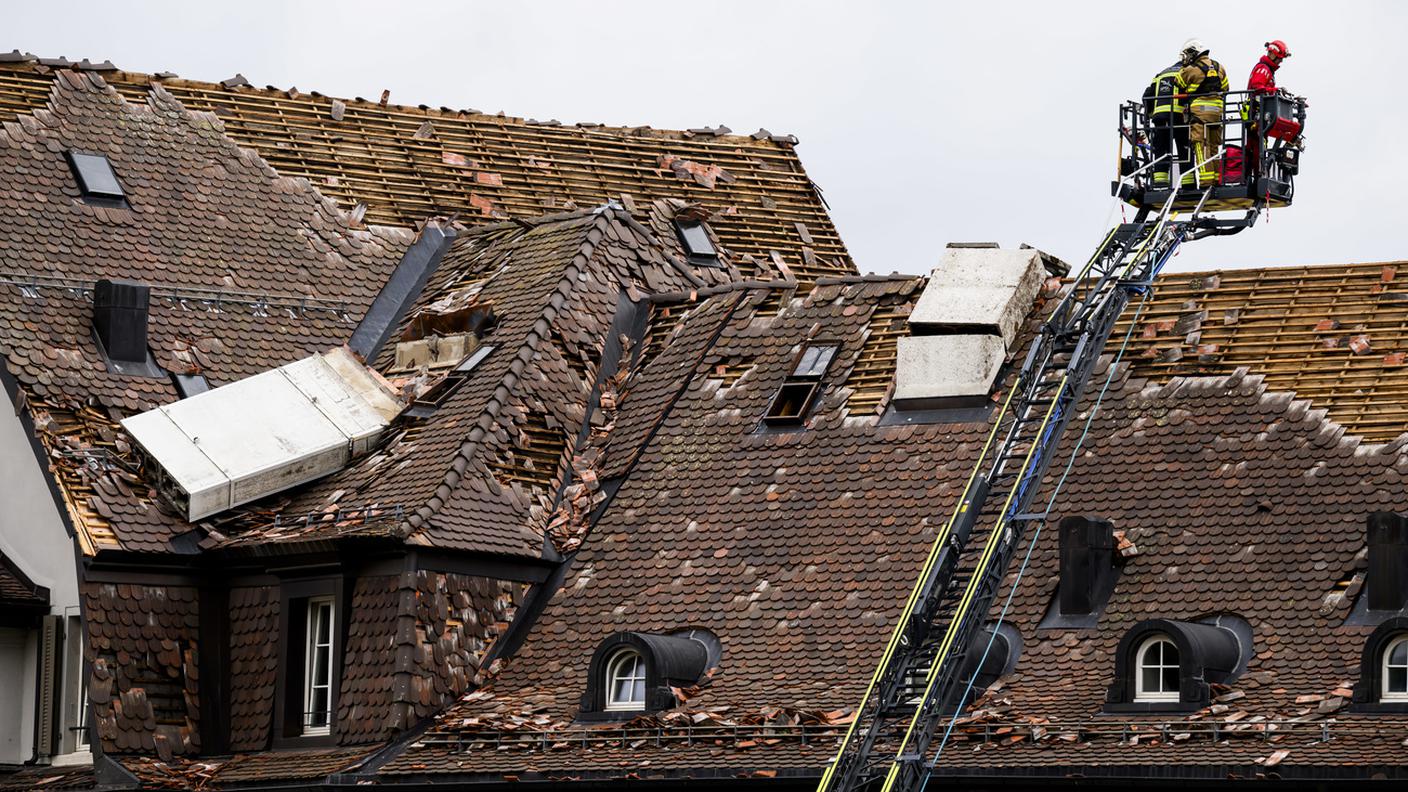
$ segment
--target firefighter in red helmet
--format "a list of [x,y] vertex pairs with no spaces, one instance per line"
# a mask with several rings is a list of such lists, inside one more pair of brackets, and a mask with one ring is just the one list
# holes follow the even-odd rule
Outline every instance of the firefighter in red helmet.
[[1275,74],[1283,61],[1291,55],[1284,41],[1280,40],[1273,40],[1265,44],[1266,52],[1254,67],[1251,73],[1248,85],[1248,91],[1258,95],[1274,95],[1277,91],[1275,79]]
[[1262,143],[1263,131],[1259,122],[1253,120],[1249,109],[1260,106],[1260,97],[1271,97],[1277,94],[1275,75],[1282,62],[1291,55],[1285,42],[1279,39],[1264,43],[1266,51],[1253,68],[1248,83],[1249,101],[1242,105],[1242,118],[1249,126],[1247,158],[1252,163],[1258,162],[1263,148]]

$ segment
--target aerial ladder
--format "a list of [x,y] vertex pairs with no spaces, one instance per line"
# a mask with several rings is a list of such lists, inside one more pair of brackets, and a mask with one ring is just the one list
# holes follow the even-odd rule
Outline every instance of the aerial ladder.
[[1138,208],[1134,219],[1111,229],[1045,320],[1012,380],[955,508],[933,542],[835,757],[826,767],[817,791],[914,792],[923,788],[955,722],[971,695],[989,637],[988,615],[1020,543],[1046,520],[1049,505],[1038,502],[1037,493],[1120,315],[1134,296],[1148,297],[1157,275],[1184,242],[1208,236],[1233,234],[1253,225],[1261,212],[1291,203],[1300,156],[1306,102],[1288,94],[1257,96],[1238,92],[1227,94],[1224,115],[1225,144],[1214,156],[1223,161],[1216,184],[1198,182],[1198,163],[1190,163],[1192,179],[1157,185],[1151,175],[1162,160],[1150,148],[1151,122],[1143,102],[1128,102],[1120,109],[1120,173],[1111,190],[1117,199]]

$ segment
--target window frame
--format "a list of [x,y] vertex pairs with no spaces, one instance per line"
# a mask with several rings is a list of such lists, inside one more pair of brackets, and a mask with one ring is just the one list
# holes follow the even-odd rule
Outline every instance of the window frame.
[[[1181,666],[1182,658],[1177,646],[1172,637],[1164,633],[1155,633],[1142,640],[1136,649],[1134,657],[1134,691],[1133,702],[1158,704],[1180,702],[1182,690],[1181,678]],[[1161,645],[1172,648],[1176,659],[1171,663],[1167,660],[1166,649],[1160,650],[1159,665],[1146,664],[1146,658],[1151,649]],[[1159,671],[1160,689],[1156,691],[1147,690],[1145,683],[1145,670],[1156,667]],[[1171,668],[1180,675],[1179,685],[1172,691],[1163,689],[1163,683],[1166,673]]]
[[[683,250],[692,265],[718,268],[722,267],[717,248],[713,241],[706,223],[702,220],[691,220],[675,218],[673,222],[677,237]],[[704,243],[706,248],[695,248],[695,241]],[[700,239],[692,239],[696,232]]]
[[[1390,664],[1391,655],[1395,649],[1401,646],[1408,646],[1408,633],[1401,633],[1390,638],[1385,642],[1379,655],[1380,659],[1380,675],[1378,689],[1378,701],[1393,704],[1401,704],[1408,703],[1408,659],[1401,665]],[[1405,688],[1401,691],[1390,691],[1390,669],[1399,668],[1404,670],[1405,680]]]
[[[335,717],[333,687],[333,666],[337,657],[335,628],[336,620],[336,602],[332,596],[315,596],[306,599],[306,612],[303,624],[304,671],[301,682],[303,704],[300,725],[300,736],[322,736],[331,734],[331,725]],[[321,685],[316,682],[318,655],[326,653],[326,681]],[[327,703],[318,711],[314,712],[314,699],[318,688],[324,688]],[[320,725],[311,725],[310,721],[314,715],[322,715],[326,721]],[[319,638],[325,627],[326,643]],[[320,617],[325,610],[326,620]]]
[[[278,669],[271,736],[273,749],[336,746],[340,731],[337,717],[339,705],[352,578],[346,577],[339,571],[321,576],[282,580],[280,584]],[[304,729],[307,700],[309,657],[308,652],[310,601],[331,601],[330,628],[331,645],[329,671],[329,721],[326,731],[320,727],[309,730]]]
[[[605,696],[602,709],[608,712],[644,711],[646,702],[647,672],[645,659],[641,652],[633,647],[622,647],[615,652],[606,663],[602,681],[605,687]],[[632,682],[632,692],[638,690],[640,694],[639,699],[617,700],[616,693],[618,680]],[[630,676],[621,677],[618,673],[628,661],[632,664]]]
[[[118,177],[110,159],[105,154],[75,149],[67,149],[65,156],[84,202],[105,206],[122,206],[126,204],[126,193],[121,181]],[[110,177],[113,188],[89,183],[88,176]],[[106,168],[107,174],[92,173],[91,167],[98,167],[98,162]]]
[[[796,427],[805,423],[810,414],[828,373],[842,349],[840,341],[824,339],[812,339],[804,342],[789,363],[787,375],[774,393],[762,418],[762,423],[769,427]],[[809,353],[820,349],[829,349],[819,369],[814,365],[805,371],[800,370]],[[795,411],[782,412],[783,406],[789,404],[797,406]]]

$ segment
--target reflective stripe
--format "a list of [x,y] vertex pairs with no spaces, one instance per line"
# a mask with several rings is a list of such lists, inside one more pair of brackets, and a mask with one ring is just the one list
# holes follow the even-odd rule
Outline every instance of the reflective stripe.
[[1184,110],[1184,103],[1176,96],[1180,92],[1179,79],[1182,67],[1180,63],[1175,65],[1157,74],[1152,80],[1153,96],[1155,103],[1150,111],[1151,115],[1155,116]]

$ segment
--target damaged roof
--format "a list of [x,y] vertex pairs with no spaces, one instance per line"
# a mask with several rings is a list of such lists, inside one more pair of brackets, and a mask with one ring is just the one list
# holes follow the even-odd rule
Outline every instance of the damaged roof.
[[[354,738],[371,746],[460,699],[380,771],[388,777],[554,778],[813,774],[829,757],[935,530],[948,513],[988,426],[982,410],[911,422],[888,419],[896,347],[924,278],[855,276],[789,144],[772,140],[543,125],[479,114],[441,113],[259,89],[41,66],[23,60],[0,65],[0,105],[17,114],[0,131],[0,240],[13,270],[0,275],[0,352],[49,456],[85,551],[222,552],[345,538],[374,538],[500,558],[571,559],[562,586],[498,670],[480,669],[485,645],[464,638],[453,666],[391,668],[367,624],[349,627],[358,663],[346,677],[362,700],[390,710],[386,722],[358,722]],[[1111,519],[1133,548],[1099,627],[1090,631],[1040,629],[1057,563],[1050,537],[1036,548],[1007,617],[1024,639],[1017,670],[972,711],[941,769],[955,774],[1190,763],[1254,774],[1276,766],[1368,765],[1408,736],[1407,724],[1343,712],[1367,629],[1342,624],[1363,581],[1363,520],[1371,510],[1406,510],[1401,313],[1396,264],[1166,275],[1143,316],[1056,510]],[[91,340],[91,282],[116,275],[152,283],[151,340],[159,365],[223,384],[345,342],[417,235],[402,226],[467,200],[478,225],[443,223],[458,235],[373,364],[417,403],[376,452],[332,476],[208,523],[200,533],[162,509],[144,482],[116,419],[178,397],[169,379],[110,374]],[[150,783],[306,779],[356,767],[370,748],[192,762],[173,757],[198,751],[193,591],[118,593],[87,587],[99,736],[113,751],[149,754],[129,766]],[[1151,616],[1192,619],[1231,611],[1250,622],[1258,648],[1246,673],[1204,712],[1164,719],[1098,717],[1116,643],[1130,624]],[[602,639],[619,631],[668,632],[689,626],[718,635],[723,657],[676,710],[599,730],[576,721],[589,660]],[[232,652],[249,672],[231,691],[231,748],[257,752],[270,729],[266,683],[278,670],[265,636],[277,605],[269,589],[231,595]],[[815,407],[798,430],[764,430],[759,423],[801,346],[814,342],[839,346]],[[450,624],[410,610],[446,599],[443,582],[402,578],[356,592],[367,603],[418,603],[395,613],[405,652],[429,664]],[[130,200],[121,208],[85,204],[59,153],[79,146],[110,158]],[[397,345],[470,334],[487,353],[467,372],[399,365]],[[673,234],[678,218],[706,218],[723,254],[717,266],[692,262]],[[513,588],[481,590],[460,609],[494,625],[511,617]],[[137,660],[151,653],[170,674],[153,682]],[[160,741],[140,725],[161,715]]]
[[[211,113],[234,142],[257,153],[284,176],[305,178],[357,218],[380,224],[414,226],[429,216],[459,214],[472,223],[549,214],[617,201],[633,212],[655,200],[676,196],[706,206],[723,245],[758,262],[777,260],[804,281],[856,270],[830,219],[818,188],[810,181],[795,152],[796,138],[766,132],[735,135],[723,127],[673,131],[588,124],[567,125],[464,110],[341,99],[291,89],[258,88],[241,79],[214,83],[74,64],[86,74],[96,75],[138,104],[159,87],[191,110]],[[44,106],[56,74],[71,73],[66,60],[44,60],[16,52],[0,59],[0,120],[13,120]]]
[[[823,284],[770,315],[764,292],[713,296],[691,309],[673,331],[672,344],[628,381],[603,469],[625,476],[552,601],[494,680],[440,717],[434,727],[381,771],[396,778],[535,778],[705,777],[721,768],[819,769],[849,717],[937,525],[948,513],[987,429],[986,418],[890,425],[849,409],[877,314],[912,305],[920,280],[859,280]],[[1224,760],[1250,775],[1307,745],[1306,765],[1373,765],[1375,755],[1408,739],[1408,726],[1344,713],[1368,628],[1343,625],[1362,579],[1365,518],[1373,511],[1406,509],[1404,437],[1387,444],[1366,444],[1309,402],[1269,389],[1264,378],[1239,370],[1225,376],[1146,380],[1138,358],[1120,366],[1054,512],[1109,518],[1133,546],[1107,608],[1095,630],[1038,628],[1055,591],[1055,539],[1043,536],[1006,618],[1023,637],[1016,669],[964,722],[944,758],[943,772],[984,774],[1031,765],[1058,777],[1087,764],[1155,765],[1177,760],[1206,767]],[[1256,648],[1247,671],[1204,712],[1153,718],[1101,714],[1114,669],[1113,649],[1130,626],[1146,618],[1194,619],[1232,613],[1250,622]],[[723,642],[722,662],[674,710],[598,727],[578,720],[590,657],[604,638],[622,630],[662,633],[686,627],[711,631]],[[804,431],[759,431],[759,419],[798,348],[810,339],[834,339],[841,347],[824,395]],[[642,451],[633,425],[650,425]],[[617,469],[618,453],[639,459]],[[1324,747],[1326,733],[1346,751]]]
[[[541,558],[546,543],[573,544],[568,515],[580,523],[593,497],[581,487],[562,489],[590,472],[592,457],[581,453],[593,433],[610,433],[615,390],[633,352],[633,335],[651,295],[678,295],[739,280],[742,274],[727,258],[720,267],[691,265],[673,236],[661,237],[618,206],[475,228],[458,237],[375,364],[426,411],[392,425],[391,437],[378,452],[315,485],[281,509],[279,522],[228,526],[212,546],[235,547],[384,533],[421,546]],[[473,343],[486,352],[471,372],[396,369],[397,344],[455,337],[453,329],[470,320],[490,325]],[[663,203],[651,212],[658,225],[668,225],[679,207]],[[321,519],[338,509],[353,516],[344,520]],[[395,519],[360,519],[357,515],[395,515]]]
[[[343,343],[414,237],[408,229],[360,226],[304,181],[276,174],[265,161],[220,133],[208,115],[187,110],[159,87],[132,103],[91,74],[63,71],[50,84],[47,106],[5,123],[0,133],[0,168],[8,175],[0,189],[0,243],[7,255],[0,281],[0,350],[53,460],[84,549],[156,550],[190,528],[156,507],[136,474],[129,443],[115,425],[118,418],[179,398],[168,373],[201,374],[214,386],[237,380]],[[147,377],[110,372],[92,337],[92,288],[99,278],[127,278],[152,286],[147,340],[163,376]],[[119,207],[84,202],[62,153],[73,148],[106,155],[124,184],[128,202]]]

